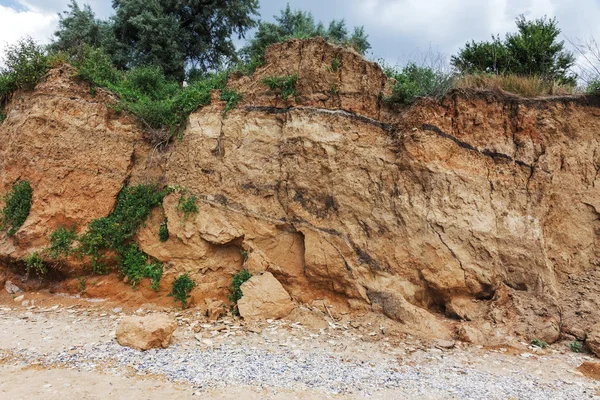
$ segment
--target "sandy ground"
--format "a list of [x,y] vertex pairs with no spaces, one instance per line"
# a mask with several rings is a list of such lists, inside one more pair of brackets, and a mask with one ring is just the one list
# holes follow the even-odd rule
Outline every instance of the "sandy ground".
[[[106,345],[114,349],[114,332],[119,319],[133,310],[123,310],[116,304],[99,300],[81,299],[58,295],[26,295],[30,302],[16,303],[4,294],[0,296],[0,399],[102,399],[121,398],[144,399],[261,399],[422,398],[461,398],[456,393],[444,391],[444,380],[449,384],[458,377],[476,372],[473,385],[489,386],[484,380],[492,382],[502,389],[502,385],[520,386],[543,398],[598,398],[599,381],[584,376],[576,369],[584,362],[597,362],[592,356],[570,353],[565,343],[556,344],[545,350],[533,348],[524,343],[521,348],[488,349],[460,344],[452,349],[441,349],[432,344],[408,337],[366,334],[340,326],[317,330],[306,329],[298,324],[272,321],[256,326],[233,320],[210,323],[193,311],[185,312],[170,311],[180,322],[172,343],[176,351],[183,354],[199,354],[223,346],[227,349],[245,348],[248,352],[256,351],[275,356],[295,358],[298,354],[339,358],[340,362],[367,363],[375,368],[407,368],[412,377],[431,369],[439,372],[441,384],[430,385],[433,378],[424,376],[423,386],[417,392],[408,386],[336,393],[319,386],[292,385],[283,381],[279,384],[246,384],[221,382],[201,387],[168,375],[146,373],[131,365],[105,365],[99,362],[92,369],[67,362],[56,362],[57,354],[80,353],[84,359],[88,351],[92,354],[94,346]],[[504,391],[495,388],[491,396],[472,396],[468,398],[526,398],[517,396],[503,396]],[[149,311],[137,310],[141,315]]]

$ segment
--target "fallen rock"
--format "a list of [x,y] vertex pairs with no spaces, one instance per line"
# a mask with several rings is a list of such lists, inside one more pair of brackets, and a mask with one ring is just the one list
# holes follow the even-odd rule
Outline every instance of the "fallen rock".
[[439,339],[434,341],[434,345],[436,348],[445,349],[451,349],[455,347],[456,343],[454,340],[443,340]]
[[256,275],[240,286],[243,296],[238,303],[239,314],[245,319],[279,319],[287,316],[293,310],[294,306],[288,293],[277,279],[270,273],[270,272],[266,272],[260,275]]
[[18,296],[13,299],[14,301],[14,302],[18,303],[23,301],[24,299],[24,295],[19,295],[21,296]]
[[482,332],[478,329],[469,325],[463,324],[458,328],[457,333],[458,339],[462,341],[478,345],[479,344],[485,344],[485,337]]
[[205,299],[206,306],[207,310],[207,316],[209,320],[213,321],[217,320],[225,314],[226,310],[224,302],[220,300],[216,300],[211,298],[212,299]]
[[312,310],[306,307],[298,306],[287,316],[288,320],[299,323],[306,327],[313,329],[326,329],[329,325],[325,318],[324,314],[318,310]]
[[17,286],[10,281],[6,281],[4,286],[6,291],[10,294],[15,294],[23,291]]
[[593,353],[598,357],[600,357],[600,322],[593,325],[587,333],[585,342]]
[[600,365],[599,363],[589,362],[586,361],[581,364],[577,369],[578,372],[585,376],[596,380],[600,380]]
[[173,333],[177,327],[177,322],[172,318],[163,314],[152,314],[143,317],[137,316],[128,316],[123,318],[119,324],[116,331],[116,339],[120,345],[130,347],[139,350],[147,350],[153,348],[167,348],[170,343]]

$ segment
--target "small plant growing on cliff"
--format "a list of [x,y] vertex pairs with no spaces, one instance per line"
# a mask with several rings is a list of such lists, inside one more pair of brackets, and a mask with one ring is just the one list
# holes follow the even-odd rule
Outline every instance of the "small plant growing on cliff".
[[184,220],[187,220],[189,216],[198,212],[198,209],[196,204],[197,198],[184,192],[179,199],[178,204],[178,210],[184,214]]
[[4,198],[5,206],[0,217],[0,228],[7,231],[8,236],[13,236],[23,224],[29,215],[32,203],[32,195],[33,191],[28,181],[20,181],[13,185],[11,190]]
[[130,284],[135,288],[143,278],[147,278],[151,279],[151,288],[156,291],[158,291],[163,272],[163,265],[156,261],[148,263],[148,255],[143,252],[136,244],[129,244],[126,248],[122,255],[121,265],[122,267],[122,272],[127,278]]
[[85,295],[87,291],[87,281],[85,277],[81,277],[77,278],[77,288],[81,295]]
[[58,258],[62,256],[67,258],[73,251],[73,243],[78,237],[75,231],[76,227],[74,225],[69,229],[61,225],[56,231],[51,234],[49,238],[50,246],[47,250],[48,256],[54,259]]
[[548,347],[548,343],[539,339],[535,338],[531,340],[530,344],[537,347],[541,348],[545,348]]
[[175,301],[181,302],[183,308],[187,308],[187,302],[190,296],[191,292],[195,286],[195,282],[193,282],[187,274],[182,274],[176,278],[173,282],[171,291],[168,295],[173,297]]
[[97,273],[105,273],[104,253],[111,250],[116,252],[123,259],[128,243],[146,219],[153,208],[161,204],[166,192],[153,185],[137,185],[139,186],[126,187],[121,190],[117,199],[117,203],[114,210],[109,216],[92,221],[87,231],[81,236],[78,251],[80,255],[90,257],[93,271]]
[[242,98],[242,94],[238,92],[234,89],[224,89],[221,93],[220,99],[227,102],[222,114],[224,118],[229,110],[234,109]]
[[273,92],[277,95],[280,95],[285,102],[292,95],[297,103],[298,94],[296,89],[296,85],[298,80],[298,74],[292,74],[294,75],[278,76],[268,76],[262,79],[262,83],[266,86]]
[[582,353],[583,351],[583,346],[581,342],[577,341],[574,341],[569,344],[570,351],[577,353]]
[[40,277],[47,273],[47,269],[43,260],[39,253],[36,251],[28,256],[23,260],[26,266],[26,276],[29,277],[31,271],[35,272],[38,277]]
[[247,269],[243,269],[233,276],[231,291],[231,294],[227,297],[232,303],[231,311],[235,315],[239,315],[239,311],[237,307],[237,303],[243,296],[241,289],[241,285],[252,277],[251,273]]
[[340,66],[340,61],[337,57],[333,59],[332,62],[331,68],[332,72],[337,72]]
[[159,228],[159,238],[160,242],[165,242],[169,239],[168,222],[167,218],[165,217]]

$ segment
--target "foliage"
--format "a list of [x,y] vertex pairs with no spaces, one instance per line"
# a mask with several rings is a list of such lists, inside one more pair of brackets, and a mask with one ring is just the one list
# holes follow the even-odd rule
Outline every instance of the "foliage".
[[160,205],[166,193],[153,185],[140,185],[136,186],[123,188],[119,194],[115,208],[109,216],[92,221],[87,231],[80,238],[81,245],[78,249],[81,255],[90,256],[93,272],[102,273],[106,270],[103,258],[103,253],[108,250],[115,250],[122,258],[127,248],[127,244],[146,219],[153,207]]
[[316,24],[312,13],[298,10],[292,11],[288,3],[286,8],[280,11],[280,16],[274,16],[275,22],[260,22],[254,36],[241,51],[242,56],[246,62],[251,62],[255,64],[263,59],[267,47],[276,43],[280,43],[292,38],[307,38],[320,36],[327,40],[336,44],[352,47],[361,54],[365,54],[371,47],[363,27],[355,27],[351,35],[347,30],[345,20],[332,20],[327,28],[320,22]]
[[263,78],[262,83],[268,87],[272,91],[277,95],[281,96],[285,102],[289,96],[293,96],[295,100],[297,100],[298,94],[296,90],[296,86],[298,78],[297,74],[292,75],[280,76],[268,76]]
[[167,218],[165,217],[159,228],[159,238],[160,242],[165,242],[169,239],[168,222]]
[[385,100],[391,103],[398,103],[405,104],[410,103],[419,97],[438,97],[446,93],[448,89],[452,86],[452,76],[440,70],[437,70],[432,67],[425,67],[419,66],[414,63],[410,63],[400,70],[388,67],[385,68],[386,74],[397,81],[392,88],[392,94]]
[[244,296],[241,290],[241,285],[245,282],[249,280],[252,276],[246,269],[242,269],[242,270],[233,276],[231,291],[231,293],[227,298],[233,303],[232,310],[233,314],[238,314],[237,305],[238,301]]
[[168,296],[171,296],[177,301],[181,302],[182,308],[186,308],[189,297],[191,292],[195,285],[195,284],[190,278],[187,274],[182,274],[176,278],[173,282],[171,291]]
[[73,251],[73,243],[78,237],[75,231],[77,227],[73,226],[69,229],[63,226],[61,226],[55,231],[51,234],[49,238],[50,246],[47,250],[48,256],[54,259],[58,258],[62,256],[67,258]]
[[85,295],[87,291],[87,281],[85,277],[80,277],[76,280],[78,280],[77,287],[79,291],[82,295]]
[[229,111],[237,106],[238,102],[242,100],[242,94],[238,92],[234,89],[223,89],[220,97],[221,101],[226,101],[227,103],[223,112],[224,117],[227,113]]
[[0,65],[5,64],[0,69],[0,107],[6,103],[10,94],[14,91],[20,89],[30,90],[34,88],[39,81],[45,76],[50,67],[47,54],[43,46],[38,45],[32,38],[28,37],[18,41],[17,43],[7,46],[4,52]]
[[482,74],[476,75],[466,75],[455,80],[453,86],[456,88],[475,88],[500,90],[526,97],[534,97],[544,95],[559,95],[572,94],[576,88],[570,85],[562,85],[553,81],[549,81],[538,76],[529,76]]
[[546,343],[546,342],[536,338],[535,338],[531,340],[530,344],[537,347],[541,348],[545,348],[548,347],[548,343]]
[[23,224],[27,218],[31,208],[33,191],[28,181],[19,181],[14,184],[10,192],[3,198],[5,205],[0,216],[0,230],[7,230],[8,236],[13,236]]
[[184,216],[184,221],[192,214],[196,214],[198,211],[197,204],[196,206],[197,199],[194,195],[189,195],[184,191],[181,195],[178,202],[178,207],[177,207],[179,211],[183,212]]
[[332,72],[337,72],[340,66],[340,61],[337,57],[332,60],[331,68]]
[[556,19],[549,19],[545,17],[529,21],[522,15],[515,20],[519,32],[507,34],[503,42],[499,36],[492,37],[492,42],[468,42],[458,55],[452,57],[451,64],[462,73],[469,74],[487,73],[500,74],[514,74],[524,76],[536,75],[551,81],[557,81],[562,84],[574,84],[576,79],[575,75],[569,72],[575,61],[573,54],[564,50],[564,41],[558,41],[557,39],[561,31],[558,27]]
[[150,278],[152,282],[151,286],[153,290],[158,291],[163,272],[163,265],[156,261],[148,262],[148,255],[141,251],[136,244],[129,244],[121,254],[121,266],[123,275],[127,277],[130,284],[134,287],[138,285],[142,278]]
[[34,271],[38,277],[40,277],[47,273],[47,269],[43,260],[39,253],[36,251],[28,256],[23,260],[26,266],[26,275],[29,276],[31,271]]
[[583,346],[581,342],[577,341],[574,341],[569,344],[569,348],[570,348],[572,352],[578,353],[582,353],[583,351]]

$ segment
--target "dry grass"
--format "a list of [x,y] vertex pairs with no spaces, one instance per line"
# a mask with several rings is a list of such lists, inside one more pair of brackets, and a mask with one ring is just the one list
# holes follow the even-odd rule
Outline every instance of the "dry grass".
[[454,85],[455,88],[469,88],[492,89],[500,90],[526,97],[533,97],[549,95],[566,95],[576,93],[576,88],[572,86],[562,85],[552,81],[545,80],[537,76],[499,75],[466,75],[455,80]]

